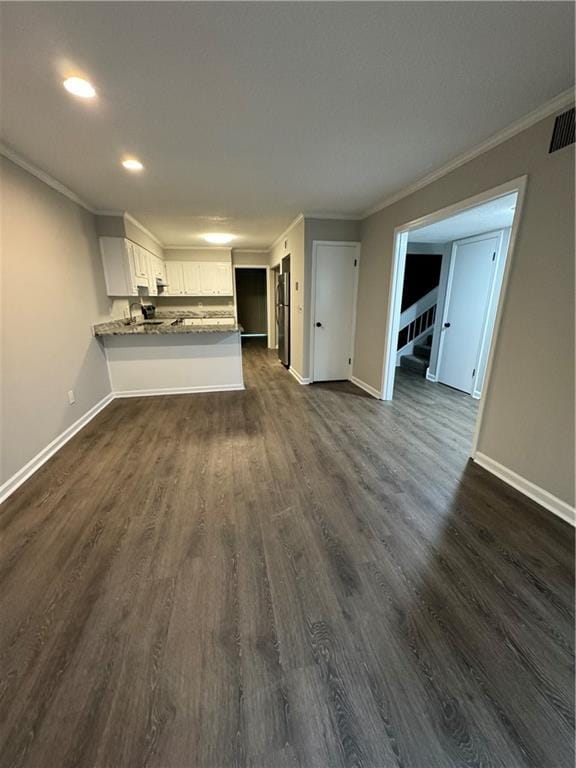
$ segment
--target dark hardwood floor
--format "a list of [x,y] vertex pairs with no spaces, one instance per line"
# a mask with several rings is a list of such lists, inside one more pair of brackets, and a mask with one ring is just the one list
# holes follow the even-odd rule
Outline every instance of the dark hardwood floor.
[[253,343],[245,351],[246,392],[116,400],[1,507],[0,765],[51,768],[173,768],[284,767],[462,768],[466,766],[573,768],[574,532],[567,525],[466,460],[476,403],[459,393],[400,372],[394,403],[377,402],[349,383],[299,386],[268,352]]

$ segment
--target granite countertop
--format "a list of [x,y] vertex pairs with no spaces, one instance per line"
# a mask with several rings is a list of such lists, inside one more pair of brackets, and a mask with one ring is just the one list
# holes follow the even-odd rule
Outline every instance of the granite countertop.
[[[238,332],[242,330],[241,326],[231,317],[230,324],[224,325],[185,325],[177,322],[179,318],[190,317],[202,317],[202,315],[196,315],[180,313],[179,315],[167,318],[158,317],[153,321],[145,322],[141,320],[133,324],[125,324],[124,320],[119,320],[93,325],[94,336],[143,335],[151,335],[209,333],[223,333]],[[217,317],[213,313],[207,317]],[[225,314],[218,317],[230,317]]]
[[212,310],[208,309],[200,310],[164,310],[157,310],[155,314],[155,319],[168,319],[191,318],[227,318],[234,319],[234,313],[233,309],[225,310]]

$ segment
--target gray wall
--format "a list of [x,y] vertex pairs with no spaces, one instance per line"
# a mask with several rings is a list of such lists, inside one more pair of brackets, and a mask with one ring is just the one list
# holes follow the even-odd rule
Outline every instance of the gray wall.
[[[103,349],[92,335],[92,323],[107,319],[111,304],[106,294],[93,215],[6,159],[0,158],[2,204],[1,214],[2,290],[1,322],[2,358],[2,449],[0,483],[7,480],[55,438],[111,391]],[[66,396],[69,389],[75,390],[76,403],[70,406]]]
[[234,265],[239,265],[268,266],[270,262],[270,252],[266,250],[265,251],[261,250],[250,251],[246,250],[239,251],[232,249],[232,261]]
[[485,414],[478,450],[571,505],[574,501],[574,146],[548,156],[548,148],[555,118],[551,116],[411,195],[368,217],[362,224],[362,244],[354,375],[379,390],[381,385],[389,284],[391,270],[394,228],[527,173],[528,185],[506,296],[499,337],[496,344],[491,382],[485,389]]
[[98,236],[125,237],[158,256],[162,258],[163,252],[162,247],[151,237],[130,219],[122,215],[98,215],[96,218],[96,227]]
[[356,220],[306,218],[292,228],[271,251],[270,266],[278,265],[284,256],[290,255],[291,287],[291,366],[304,378],[309,378],[311,282],[312,246],[314,240],[325,240],[354,242],[360,240],[360,222]]

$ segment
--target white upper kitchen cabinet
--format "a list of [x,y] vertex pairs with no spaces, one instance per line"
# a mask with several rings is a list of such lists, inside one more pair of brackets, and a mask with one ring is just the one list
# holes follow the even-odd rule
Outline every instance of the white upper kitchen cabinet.
[[166,272],[166,281],[168,286],[163,295],[192,296],[233,296],[232,269],[231,263],[211,262],[177,261],[165,261],[164,265]]
[[232,269],[231,264],[225,263],[206,262],[201,264],[200,277],[200,287],[202,295],[210,295],[214,296],[221,295],[232,295]]
[[149,292],[150,295],[155,296],[160,294],[165,295],[166,275],[163,259],[151,253],[147,253],[148,258]]
[[174,295],[178,296],[185,295],[184,282],[183,263],[175,261],[165,261],[166,280],[167,286],[164,292],[167,295]]
[[201,295],[201,278],[200,273],[201,264],[197,262],[182,262],[183,271],[184,291],[186,295]]
[[135,273],[137,277],[148,279],[150,272],[150,261],[149,259],[150,253],[140,246],[127,240],[129,248],[131,247],[133,253]]
[[217,264],[216,287],[218,295],[233,295],[233,288],[232,265],[228,263],[224,263],[220,264]]
[[164,283],[166,278],[165,271],[165,264],[163,260],[159,257],[151,253],[151,259],[152,271],[155,278],[162,283]]
[[[137,296],[140,288],[149,289],[149,277],[148,260],[135,250],[138,246],[125,238],[113,237],[100,237],[100,247],[107,291],[108,296]],[[144,255],[148,252],[144,251]]]

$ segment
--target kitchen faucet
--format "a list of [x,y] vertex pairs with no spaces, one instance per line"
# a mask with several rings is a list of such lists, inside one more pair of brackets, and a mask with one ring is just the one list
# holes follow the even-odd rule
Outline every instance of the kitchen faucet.
[[132,314],[132,307],[135,306],[139,307],[141,310],[141,302],[133,302],[129,304],[130,323],[133,323],[137,321],[137,318],[134,318]]

